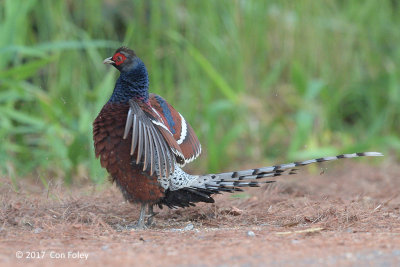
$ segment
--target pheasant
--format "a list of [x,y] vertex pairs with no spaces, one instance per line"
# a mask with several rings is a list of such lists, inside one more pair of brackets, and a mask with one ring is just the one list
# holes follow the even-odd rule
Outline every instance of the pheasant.
[[105,59],[103,64],[110,64],[121,72],[111,96],[98,115],[93,124],[93,136],[96,157],[100,158],[101,166],[107,169],[112,181],[120,188],[124,197],[128,202],[141,204],[140,216],[136,228],[145,228],[151,225],[154,214],[153,206],[157,204],[160,208],[164,205],[170,208],[194,206],[196,202],[214,203],[212,195],[223,192],[229,192],[242,191],[241,187],[255,187],[262,184],[275,182],[271,178],[277,176],[295,174],[296,168],[317,162],[329,161],[344,158],[351,158],[365,156],[384,156],[377,152],[369,152],[346,154],[266,167],[217,174],[191,175],[181,169],[184,165],[196,159],[201,154],[201,145],[193,129],[180,113],[173,108],[167,101],[160,96],[149,92],[149,82],[148,73],[145,65],[132,49],[125,47],[119,47],[113,56]]

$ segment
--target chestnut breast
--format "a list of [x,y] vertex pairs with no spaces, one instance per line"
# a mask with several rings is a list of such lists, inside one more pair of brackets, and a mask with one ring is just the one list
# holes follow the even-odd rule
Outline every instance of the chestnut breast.
[[102,109],[93,124],[93,135],[96,157],[100,157],[101,166],[107,169],[112,178],[120,188],[125,198],[130,202],[151,203],[155,203],[164,197],[164,190],[158,182],[156,176],[150,176],[149,171],[143,171],[143,161],[138,164],[131,158],[136,159],[136,150],[131,157],[130,152],[132,134],[131,132],[125,140],[123,137],[126,120],[129,108],[129,104],[107,103]]

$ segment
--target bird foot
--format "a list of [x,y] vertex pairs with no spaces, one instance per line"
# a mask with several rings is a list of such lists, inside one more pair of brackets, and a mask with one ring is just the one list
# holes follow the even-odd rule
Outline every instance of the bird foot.
[[158,213],[159,212],[154,212],[151,214],[145,216],[148,217],[147,220],[146,226],[149,227],[153,224],[153,220],[154,218]]
[[144,224],[139,224],[139,222],[135,222],[137,223],[134,223],[124,226],[120,228],[121,231],[128,230],[130,231],[141,230],[147,229],[147,226]]
[[[152,225],[154,216],[158,214],[153,211],[153,205],[143,204],[141,206],[140,216],[137,224],[135,228],[137,230],[141,230],[146,229]],[[146,214],[146,208],[148,208],[148,214]]]
[[135,230],[146,230],[148,227],[148,225],[142,222],[143,223],[139,222],[136,224],[137,225],[132,228]]

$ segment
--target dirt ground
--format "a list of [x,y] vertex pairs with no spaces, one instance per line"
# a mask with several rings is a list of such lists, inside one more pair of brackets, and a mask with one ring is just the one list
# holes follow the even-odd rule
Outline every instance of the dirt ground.
[[216,204],[201,204],[191,208],[170,210],[166,208],[159,210],[152,228],[145,230],[133,230],[132,226],[138,218],[138,207],[124,202],[121,194],[114,185],[106,184],[99,186],[89,184],[77,187],[67,187],[59,183],[51,183],[48,191],[39,181],[20,181],[20,191],[16,193],[8,179],[1,178],[0,237],[0,265],[5,266],[53,266],[83,265],[88,266],[115,265],[128,266],[300,266],[400,266],[400,166],[383,162],[375,166],[367,166],[366,161],[358,162],[343,161],[335,164],[331,163],[319,166],[309,175],[307,169],[296,176],[278,178],[274,185],[251,189],[239,194],[223,194],[215,197]]

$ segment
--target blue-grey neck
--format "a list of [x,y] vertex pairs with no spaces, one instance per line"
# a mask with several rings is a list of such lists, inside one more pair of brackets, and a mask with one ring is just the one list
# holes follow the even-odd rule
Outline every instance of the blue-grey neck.
[[131,98],[139,99],[145,102],[148,102],[149,96],[148,90],[149,82],[147,70],[143,62],[139,58],[135,58],[134,62],[132,64],[132,68],[128,71],[122,71],[117,81],[113,92],[108,102],[115,103],[128,103]]

